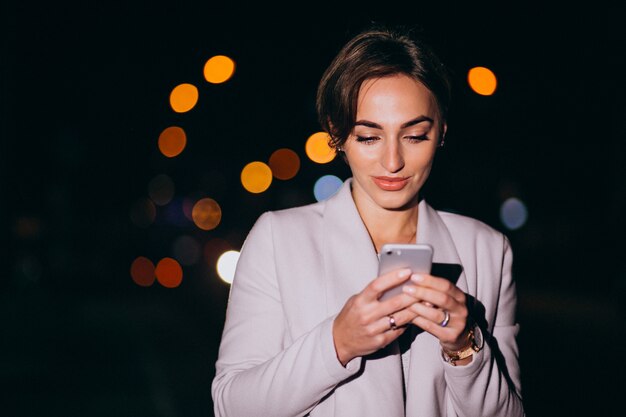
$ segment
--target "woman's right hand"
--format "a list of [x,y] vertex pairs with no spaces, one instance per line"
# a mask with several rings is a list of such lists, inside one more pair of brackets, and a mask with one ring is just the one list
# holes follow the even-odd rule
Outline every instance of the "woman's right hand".
[[[354,358],[372,353],[386,346],[400,336],[406,329],[405,325],[411,322],[417,314],[406,308],[416,302],[415,298],[403,293],[397,295],[384,301],[378,301],[384,291],[408,280],[411,274],[410,269],[398,269],[382,275],[373,280],[359,293],[349,298],[335,319],[333,325],[333,337],[338,360],[344,366]],[[390,316],[392,313],[396,328],[392,329]]]

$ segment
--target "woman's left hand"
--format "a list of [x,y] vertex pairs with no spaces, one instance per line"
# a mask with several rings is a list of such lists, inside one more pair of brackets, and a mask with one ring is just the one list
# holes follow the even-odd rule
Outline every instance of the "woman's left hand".
[[417,314],[412,323],[438,338],[442,347],[446,350],[453,351],[462,349],[467,343],[468,312],[465,293],[447,279],[437,277],[427,274],[414,274],[403,288],[404,292],[414,297],[417,301],[408,308]]

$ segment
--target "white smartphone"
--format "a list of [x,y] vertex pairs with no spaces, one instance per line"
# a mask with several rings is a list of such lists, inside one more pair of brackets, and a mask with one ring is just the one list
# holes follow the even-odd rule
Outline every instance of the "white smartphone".
[[[408,268],[414,273],[426,273],[430,274],[432,266],[433,250],[432,246],[428,244],[391,244],[386,244],[381,248],[379,261],[378,276],[395,269]],[[382,294],[379,300],[383,301],[402,292],[402,288],[405,284],[404,282],[396,286],[391,288]]]

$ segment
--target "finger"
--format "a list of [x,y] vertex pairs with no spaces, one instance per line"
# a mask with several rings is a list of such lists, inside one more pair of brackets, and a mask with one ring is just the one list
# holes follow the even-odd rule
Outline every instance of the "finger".
[[387,331],[381,334],[382,337],[384,341],[381,348],[385,348],[387,346],[399,337],[406,331],[407,327],[403,326],[404,327],[399,327],[394,330]]
[[409,309],[405,309],[383,317],[376,321],[374,331],[380,333],[391,332],[395,332],[400,330],[406,328],[407,325],[411,323],[416,316],[416,313]]
[[400,293],[386,300],[379,302],[378,306],[375,310],[376,314],[380,314],[380,317],[395,313],[405,309],[409,307],[416,302],[414,297],[404,292]]
[[381,319],[377,324],[377,329],[375,329],[376,333],[372,335],[371,339],[376,350],[383,348],[387,346],[405,332],[407,327],[405,326],[396,326],[395,328],[391,328],[388,318],[383,318],[386,320]]
[[[466,305],[447,295],[433,290],[417,286],[404,285],[403,291],[416,297],[419,301],[410,306],[411,310],[417,314],[425,317],[437,323],[441,323],[445,316],[444,310],[450,314],[450,322],[454,318],[455,322],[460,323],[462,329],[467,323],[469,312]],[[419,297],[424,297],[431,301],[424,301]],[[434,297],[442,301],[437,301],[427,297]],[[451,327],[449,323],[447,327]]]
[[431,320],[423,316],[418,315],[413,319],[412,323],[427,332],[431,334],[441,341],[446,341],[452,338],[450,329],[446,328],[442,328],[439,324],[435,323]]
[[404,268],[391,271],[376,278],[367,285],[361,293],[366,300],[369,301],[377,300],[385,291],[408,280],[412,270]]
[[460,328],[458,325],[453,328],[449,327],[441,327],[440,324],[434,322],[423,316],[418,316],[411,322],[415,325],[439,339],[442,346],[447,345],[449,350],[458,350],[458,348],[462,347],[467,340],[467,332],[464,326]]
[[456,309],[460,303],[455,298],[448,294],[434,289],[417,285],[404,285],[402,289],[404,293],[411,296],[421,304],[428,308],[445,308],[449,310]]
[[463,340],[463,335],[466,334],[467,322],[467,317],[466,310],[462,310],[458,313],[449,312],[450,317],[446,325],[442,326],[445,322],[445,311],[440,309],[435,309],[429,308],[421,304],[415,304],[410,307],[412,311],[419,312],[411,322],[439,339],[442,344],[448,344],[451,346],[460,346],[459,344]]
[[[421,303],[416,303],[410,306],[411,311],[415,313],[415,315],[423,317],[443,328],[465,328],[466,316],[455,312],[442,309],[429,307]],[[446,310],[448,313],[446,316]]]
[[427,274],[413,274],[411,277],[411,282],[423,287],[429,288],[448,294],[456,299],[459,303],[465,303],[465,294],[454,284],[445,278],[437,277]]

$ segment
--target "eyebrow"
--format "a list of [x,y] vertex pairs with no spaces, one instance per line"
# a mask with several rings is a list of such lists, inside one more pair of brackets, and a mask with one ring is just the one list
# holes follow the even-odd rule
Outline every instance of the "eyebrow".
[[[421,123],[426,121],[432,123],[433,123],[433,119],[422,115],[402,124],[400,129],[402,129]],[[379,129],[383,129],[381,125],[377,124],[377,123],[366,120],[360,120],[355,123],[355,126],[360,125],[372,128]]]

